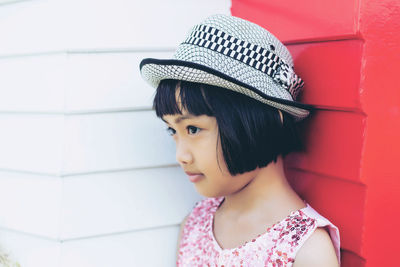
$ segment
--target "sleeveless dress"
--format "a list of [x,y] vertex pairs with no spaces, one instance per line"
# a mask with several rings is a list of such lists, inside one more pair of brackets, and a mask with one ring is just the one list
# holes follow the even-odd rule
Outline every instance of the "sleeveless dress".
[[338,228],[312,208],[309,204],[305,202],[306,207],[292,212],[285,218],[279,222],[266,229],[266,231],[255,238],[238,247],[230,249],[222,249],[217,242],[213,233],[213,222],[214,214],[225,197],[219,197],[217,198],[207,198],[196,203],[193,209],[189,215],[183,229],[178,253],[177,266],[182,267],[225,266],[223,267],[268,266],[276,267],[285,266],[292,266],[297,252],[314,231],[318,227],[325,227],[328,231],[332,241],[340,264],[340,238]]

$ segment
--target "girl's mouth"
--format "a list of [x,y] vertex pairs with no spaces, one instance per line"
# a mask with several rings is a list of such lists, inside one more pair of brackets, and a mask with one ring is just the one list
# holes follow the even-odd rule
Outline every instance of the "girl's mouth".
[[204,176],[203,174],[199,173],[195,173],[185,172],[188,176],[190,181],[194,183],[200,181]]

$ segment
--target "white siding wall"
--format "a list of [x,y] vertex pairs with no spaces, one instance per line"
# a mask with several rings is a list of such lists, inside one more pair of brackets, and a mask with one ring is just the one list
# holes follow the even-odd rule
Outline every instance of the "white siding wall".
[[230,1],[224,0],[108,0],[58,0],[0,1],[0,245],[24,267],[139,266],[175,266],[176,244],[180,221],[201,198],[175,162],[175,150],[173,142],[151,109],[151,103],[154,90],[141,80],[138,63],[145,57],[168,58],[193,24],[197,23],[210,14],[219,13],[229,14]]

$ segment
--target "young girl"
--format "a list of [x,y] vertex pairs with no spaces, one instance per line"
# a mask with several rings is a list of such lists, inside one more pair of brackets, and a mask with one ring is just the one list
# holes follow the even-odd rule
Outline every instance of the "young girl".
[[292,58],[286,47],[268,31],[257,25],[237,17],[222,15],[213,15],[194,27],[185,40],[179,46],[172,60],[144,59],[139,66],[144,79],[157,89],[154,101],[154,108],[158,117],[166,123],[169,131],[176,143],[176,158],[196,188],[197,192],[207,198],[196,204],[188,216],[183,220],[178,241],[177,266],[314,266],[335,267],[340,265],[340,242],[338,229],[297,195],[288,183],[284,173],[283,158],[289,153],[302,148],[296,129],[296,122],[308,116],[313,107],[294,101],[304,82],[294,73]]

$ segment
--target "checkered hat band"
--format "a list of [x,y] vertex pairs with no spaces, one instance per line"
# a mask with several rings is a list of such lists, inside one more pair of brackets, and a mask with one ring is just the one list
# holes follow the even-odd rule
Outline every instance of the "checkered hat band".
[[222,31],[210,26],[201,24],[194,27],[191,33],[183,43],[197,46],[207,48],[231,58],[239,61],[264,73],[271,77],[276,82],[286,89],[293,97],[295,99],[299,91],[304,84],[302,80],[295,74],[293,69],[288,65],[278,56],[274,53],[258,45],[252,44],[246,41],[240,40]]

